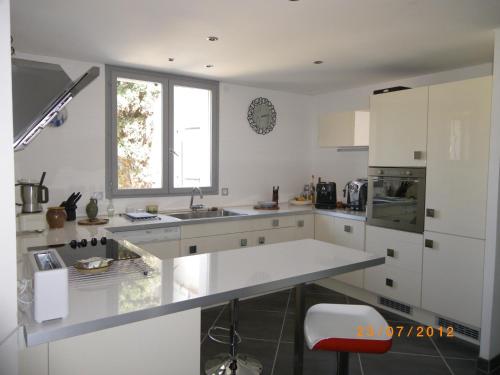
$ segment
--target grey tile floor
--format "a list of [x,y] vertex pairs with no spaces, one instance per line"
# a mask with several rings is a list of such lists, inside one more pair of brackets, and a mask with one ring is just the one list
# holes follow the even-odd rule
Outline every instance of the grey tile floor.
[[[394,337],[392,349],[384,355],[370,354],[350,354],[350,375],[410,375],[415,374],[438,375],[476,375],[476,359],[478,355],[478,347],[456,338],[421,338],[413,337]],[[294,300],[292,291],[288,290],[247,300],[240,301],[240,334],[243,340],[240,346],[240,352],[251,355],[260,360],[264,367],[263,375],[291,375],[293,358],[294,316]],[[212,326],[228,326],[229,314],[227,306],[220,306],[202,311],[201,354],[201,371],[202,375],[205,361],[228,350],[226,346],[212,341],[207,336],[208,329]],[[316,351],[311,353],[306,347],[304,361],[304,375],[334,374],[336,361],[334,353]],[[306,308],[318,303],[363,303],[315,284],[306,286]],[[411,325],[416,323],[389,312],[379,310],[391,325]]]

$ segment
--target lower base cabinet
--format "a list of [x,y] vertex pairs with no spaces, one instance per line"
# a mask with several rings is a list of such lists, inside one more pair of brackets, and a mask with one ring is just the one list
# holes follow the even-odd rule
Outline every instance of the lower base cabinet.
[[[180,255],[183,256],[195,254],[212,252],[235,249],[246,247],[277,243],[309,238],[314,238],[314,222],[313,215],[298,215],[296,216],[287,216],[277,219],[275,228],[257,230],[250,230],[235,233],[221,234],[210,236],[206,236],[183,238],[180,245]],[[264,219],[256,219],[255,227],[259,227]],[[189,233],[196,232],[196,228],[189,227]],[[255,226],[250,224],[246,228],[251,229]],[[269,224],[274,222],[268,218]],[[200,234],[205,232],[198,231]],[[239,229],[244,228],[242,225]]]
[[18,358],[24,362],[20,367],[20,375],[38,375],[42,374],[55,375],[108,375],[112,374],[133,375],[198,374],[200,366],[200,346],[201,308],[194,309],[142,321],[56,341],[30,348],[23,349]]
[[424,232],[425,242],[423,260],[422,307],[427,310],[434,312],[446,318],[452,319],[464,324],[479,327],[481,323],[484,253],[485,240],[476,239],[431,232]]
[[[365,239],[365,222],[346,219],[325,215],[315,214],[315,239],[359,250],[364,251]],[[335,279],[354,286],[362,288],[363,286],[363,270],[351,272],[335,277]]]

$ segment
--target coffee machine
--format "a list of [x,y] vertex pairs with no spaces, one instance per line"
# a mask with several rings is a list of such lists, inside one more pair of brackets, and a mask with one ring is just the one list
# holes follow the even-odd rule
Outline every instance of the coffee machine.
[[316,202],[315,207],[319,209],[335,209],[337,203],[336,186],[335,182],[318,182],[316,189]]
[[359,178],[351,181],[346,184],[343,190],[344,195],[347,199],[347,207],[353,210],[359,211],[363,211],[366,209],[368,180],[366,179]]

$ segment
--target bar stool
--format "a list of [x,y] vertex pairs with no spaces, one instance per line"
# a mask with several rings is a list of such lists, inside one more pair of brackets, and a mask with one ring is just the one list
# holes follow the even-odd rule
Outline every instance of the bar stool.
[[[205,375],[261,375],[263,367],[260,361],[248,355],[238,352],[238,346],[241,342],[241,338],[238,332],[239,312],[239,299],[233,299],[230,303],[230,328],[218,327],[213,327],[209,330],[208,335],[212,340],[219,343],[228,345],[229,349],[229,353],[222,353],[207,361],[205,365]],[[220,340],[216,335],[216,331],[229,332],[229,341]]]
[[313,306],[307,311],[304,326],[305,341],[310,350],[324,350],[337,352],[337,375],[347,375],[349,366],[349,352],[364,353],[385,353],[392,347],[392,330],[380,313],[372,307],[364,305],[334,304],[318,304]]

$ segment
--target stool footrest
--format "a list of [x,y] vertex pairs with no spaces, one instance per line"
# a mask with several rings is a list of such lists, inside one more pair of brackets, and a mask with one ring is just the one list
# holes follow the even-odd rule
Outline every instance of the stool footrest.
[[[230,333],[230,329],[225,327],[217,326],[212,326],[208,331],[208,337],[213,341],[222,344],[231,345],[229,334]],[[217,337],[217,331],[220,331],[225,333],[226,334],[224,335],[228,337],[228,340],[220,339],[222,338]],[[234,331],[237,341],[239,345],[242,341],[241,337],[237,331]]]

